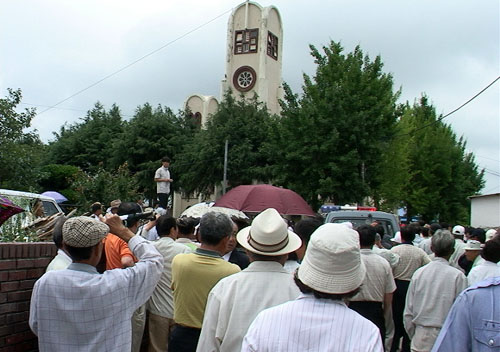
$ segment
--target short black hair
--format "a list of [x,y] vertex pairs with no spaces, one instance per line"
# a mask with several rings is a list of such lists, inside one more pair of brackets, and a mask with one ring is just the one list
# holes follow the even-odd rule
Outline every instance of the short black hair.
[[94,213],[98,210],[101,209],[102,211],[102,204],[98,202],[91,204],[91,212]]
[[215,212],[211,212],[204,214],[200,221],[200,225],[199,230],[201,242],[212,245],[216,245],[220,243],[224,238],[232,235],[233,229],[233,223],[231,219],[226,214]]
[[382,224],[378,223],[374,226],[374,227],[376,231],[380,236],[382,238],[384,236],[385,232],[384,226]]
[[319,219],[315,218],[306,218],[297,222],[294,227],[294,232],[302,239],[302,243],[307,246],[307,245],[312,234],[318,227],[322,225],[322,223]]
[[68,218],[63,216],[58,218],[55,223],[52,237],[55,244],[58,249],[61,249],[63,245],[63,241],[62,228],[63,225]]
[[402,227],[400,230],[401,238],[404,242],[411,243],[415,238],[415,232],[411,225],[407,225],[409,226]]
[[486,240],[486,232],[484,229],[480,228],[477,228],[473,230],[470,236],[471,240],[475,238],[480,242],[484,244]]
[[[122,202],[119,206],[117,211],[117,215],[126,215],[130,214],[141,213],[141,208],[137,203],[133,202]],[[134,221],[127,221],[127,227],[130,228],[139,222],[139,219],[138,219]]]
[[185,217],[185,216],[177,219],[177,226],[179,234],[186,236],[194,234],[196,224],[197,226],[199,222],[199,220],[198,219],[191,217]]
[[427,227],[423,227],[422,226],[421,231],[422,236],[427,237],[429,236],[429,231],[431,230]]
[[176,219],[168,215],[161,215],[156,221],[156,229],[159,236],[162,237],[168,236],[172,228],[177,228],[177,224]]
[[310,287],[305,284],[298,278],[297,269],[294,274],[294,281],[297,286],[302,293],[307,294],[313,294],[315,298],[320,299],[328,299],[336,301],[348,300],[357,294],[360,290],[361,286],[354,290],[350,292],[339,294],[326,293],[318,291]]
[[356,230],[358,232],[360,241],[360,245],[363,247],[372,247],[375,243],[375,239],[377,232],[375,228],[375,227],[366,224],[358,227]]
[[92,253],[93,247],[73,247],[66,244],[66,249],[68,253],[74,262],[77,261],[86,260],[90,258]]
[[442,228],[440,224],[438,223],[434,223],[430,224],[430,234],[432,235],[438,230]]
[[497,235],[492,239],[486,242],[483,249],[482,250],[481,256],[486,260],[494,263],[498,263],[500,260],[500,236]]
[[419,234],[420,234],[421,230],[421,227],[418,222],[413,222],[409,224],[406,226],[414,232],[414,235]]
[[449,228],[449,224],[445,222],[440,222],[440,225],[442,229],[447,229]]
[[171,161],[169,157],[165,156],[160,160],[163,162],[169,162],[170,164]]

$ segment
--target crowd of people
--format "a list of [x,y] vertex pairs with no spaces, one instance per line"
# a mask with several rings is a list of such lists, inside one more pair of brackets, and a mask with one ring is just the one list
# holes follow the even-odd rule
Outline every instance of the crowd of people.
[[[141,204],[116,200],[110,206],[107,215],[100,203],[92,204],[91,215],[61,219],[54,229],[53,238],[59,252],[33,287],[29,324],[38,338],[40,351],[195,351],[499,351],[500,345],[500,236],[495,230],[472,229],[458,225],[413,223],[403,227],[394,238],[388,238],[381,223],[365,224],[353,229],[352,223],[326,224],[319,218],[305,218],[290,226],[274,208],[267,208],[247,224],[218,212],[208,212],[199,219],[184,217],[176,219],[160,209],[150,221],[127,215],[143,213]],[[159,175],[160,180],[170,179],[168,175]]]

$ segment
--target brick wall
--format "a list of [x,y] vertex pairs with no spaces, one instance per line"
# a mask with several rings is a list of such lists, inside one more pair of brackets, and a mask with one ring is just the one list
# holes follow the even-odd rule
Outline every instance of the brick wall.
[[46,266],[56,254],[57,250],[52,242],[40,242],[38,243],[0,243],[0,352],[23,351],[37,351],[37,338],[31,331],[28,324],[30,300],[33,284],[45,271]]

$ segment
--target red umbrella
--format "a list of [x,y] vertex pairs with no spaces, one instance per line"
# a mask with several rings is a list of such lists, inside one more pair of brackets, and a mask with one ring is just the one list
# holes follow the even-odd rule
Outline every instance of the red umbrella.
[[2,225],[7,219],[16,214],[20,213],[24,211],[25,210],[18,206],[13,203],[9,199],[2,197],[0,197],[0,225]]
[[235,209],[245,212],[260,212],[268,208],[275,208],[281,215],[301,215],[314,216],[315,214],[311,208],[301,196],[291,190],[264,184],[257,185],[244,185],[236,187],[228,192],[219,199],[213,206],[217,206]]

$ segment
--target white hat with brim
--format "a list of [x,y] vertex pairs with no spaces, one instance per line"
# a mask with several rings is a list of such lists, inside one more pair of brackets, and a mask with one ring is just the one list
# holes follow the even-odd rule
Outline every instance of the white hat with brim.
[[240,245],[250,252],[267,256],[277,256],[290,253],[301,247],[302,243],[300,237],[293,232],[288,230],[286,222],[274,208],[268,208],[255,217],[251,225],[239,231],[237,235],[237,240]]
[[343,294],[351,292],[360,287],[366,275],[366,268],[361,258],[359,236],[357,232],[341,224],[328,223],[321,226],[312,234],[303,260],[298,270],[298,277],[301,282],[313,289],[320,292],[332,294]]
[[471,240],[467,241],[466,245],[464,248],[464,250],[482,250],[481,246],[481,242],[480,242],[476,240]]

